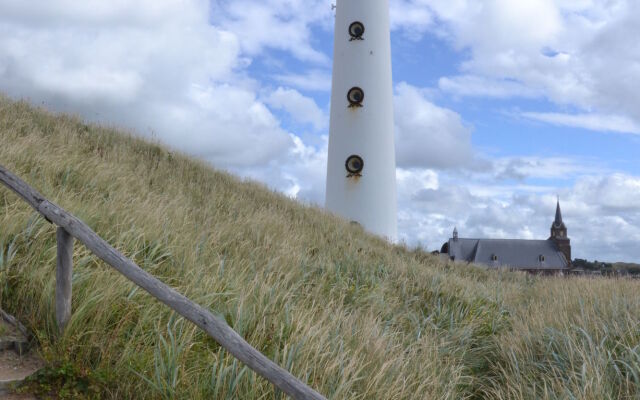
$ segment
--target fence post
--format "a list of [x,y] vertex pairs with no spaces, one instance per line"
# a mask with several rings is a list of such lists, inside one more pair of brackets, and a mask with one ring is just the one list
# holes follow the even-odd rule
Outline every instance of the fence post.
[[0,165],[0,182],[11,189],[49,221],[59,226],[57,233],[56,306],[56,321],[61,333],[71,318],[71,289],[73,242],[75,237],[87,247],[90,251],[131,281],[160,301],[199,327],[236,358],[295,400],[326,400],[326,398],[284,369],[276,364],[248,343],[222,319],[213,315],[210,311],[195,303],[141,268],[110,245],[79,219],[49,201],[25,182]]
[[71,315],[72,281],[72,271],[74,238],[63,228],[59,227],[56,234],[57,240],[57,258],[55,304],[56,308],[56,322],[61,335],[70,319]]

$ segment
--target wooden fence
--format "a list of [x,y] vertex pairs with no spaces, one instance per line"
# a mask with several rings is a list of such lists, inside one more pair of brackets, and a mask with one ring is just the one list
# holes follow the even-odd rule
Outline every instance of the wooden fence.
[[16,193],[46,219],[57,226],[57,259],[55,305],[58,328],[63,331],[71,316],[71,299],[72,289],[71,284],[74,238],[82,243],[99,258],[160,301],[202,329],[231,354],[292,398],[298,400],[327,400],[323,396],[269,359],[248,343],[223,320],[176,291],[145,271],[106,242],[82,221],[51,202],[18,177],[0,165],[0,182]]

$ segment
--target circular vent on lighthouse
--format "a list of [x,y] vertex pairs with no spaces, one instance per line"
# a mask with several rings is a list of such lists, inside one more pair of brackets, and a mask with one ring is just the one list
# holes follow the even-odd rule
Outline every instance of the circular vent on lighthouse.
[[364,161],[360,156],[356,155],[352,155],[347,158],[345,165],[346,168],[349,173],[349,176],[360,175],[363,169],[364,165]]
[[356,21],[356,22],[351,23],[349,27],[350,41],[357,40],[363,40],[363,36],[365,29],[364,25],[360,22]]
[[349,107],[362,107],[362,103],[364,99],[364,93],[362,89],[358,87],[354,87],[349,90],[347,97],[349,103]]

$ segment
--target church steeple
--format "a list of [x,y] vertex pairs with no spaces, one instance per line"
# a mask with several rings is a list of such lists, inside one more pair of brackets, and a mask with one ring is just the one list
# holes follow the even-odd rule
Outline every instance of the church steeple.
[[558,198],[556,212],[555,216],[554,225],[559,227],[564,225],[562,218],[561,210],[560,207],[559,200]]
[[563,221],[559,202],[558,198],[555,219],[551,227],[551,238],[567,238],[567,229]]
[[566,226],[563,221],[559,202],[558,198],[555,217],[554,221],[551,226],[551,235],[549,240],[553,240],[560,251],[564,254],[567,261],[570,266],[571,262],[571,249],[570,240],[567,235],[567,230]]

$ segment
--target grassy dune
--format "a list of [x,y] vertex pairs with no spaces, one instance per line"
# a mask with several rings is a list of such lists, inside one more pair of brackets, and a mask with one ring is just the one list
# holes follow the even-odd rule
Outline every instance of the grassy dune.
[[[84,220],[97,232],[148,271],[222,317],[257,348],[331,399],[637,399],[640,395],[640,282],[627,280],[537,278],[518,273],[498,272],[444,263],[424,252],[390,245],[316,208],[307,207],[252,182],[244,182],[192,159],[110,129],[88,125],[73,117],[52,115],[27,105],[0,98],[0,162],[41,191],[44,195]],[[88,253],[81,244],[74,248],[73,317],[63,338],[55,334],[54,306],[55,229],[6,189],[0,187],[0,305],[21,318],[35,333],[49,367],[38,379],[41,388],[56,387],[62,398],[157,399],[277,399],[283,396],[220,349],[217,344]]]

